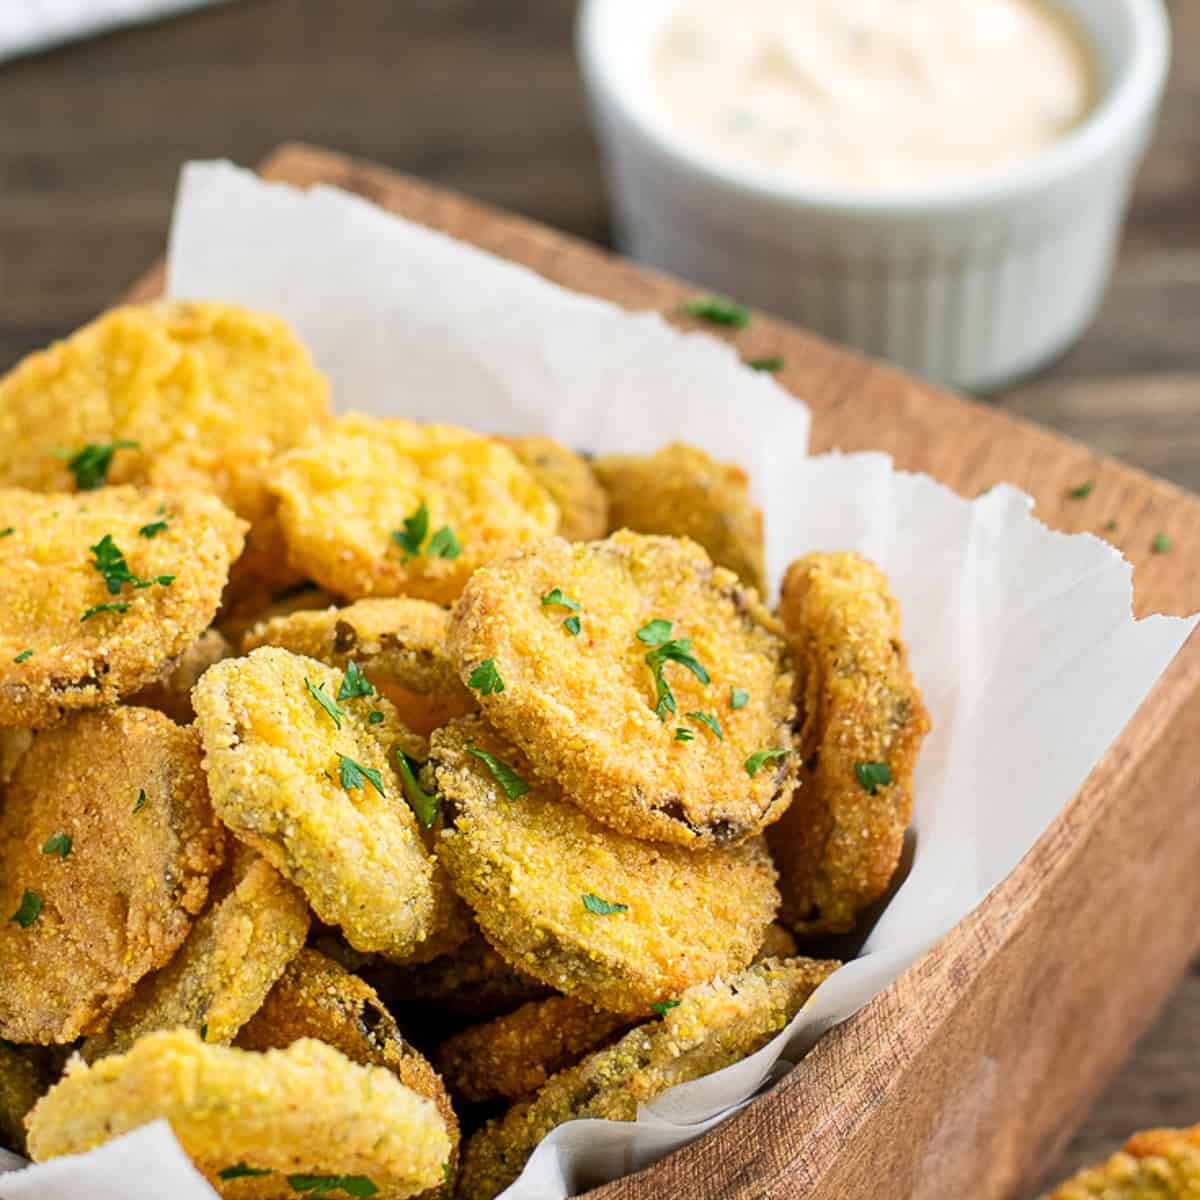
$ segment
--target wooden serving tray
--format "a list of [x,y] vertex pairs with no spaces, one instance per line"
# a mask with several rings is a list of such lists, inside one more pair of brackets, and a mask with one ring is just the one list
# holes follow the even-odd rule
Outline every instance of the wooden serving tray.
[[[857,1016],[830,1032],[777,1087],[714,1131],[651,1168],[588,1193],[595,1200],[645,1200],[785,1198],[792,1200],[1002,1200],[1029,1188],[1154,1016],[1200,943],[1200,810],[1195,756],[1200,737],[1200,634],[1193,636],[1084,785],[1009,878],[908,972]],[[925,472],[968,496],[1004,479],[1034,496],[1040,518],[1061,530],[1101,532],[1115,519],[1113,538],[1135,566],[1136,611],[1185,614],[1200,607],[1200,499],[1038,428],[851,354],[786,324],[758,317],[732,339],[746,358],[782,355],[780,381],[813,409],[813,451],[883,449],[903,468]],[[304,145],[286,145],[263,164],[263,176],[303,186],[321,182],[361,194],[382,207],[527,266],[558,283],[635,308],[673,314],[695,290],[535,224],[361,161]],[[145,299],[161,290],[161,267],[130,294]],[[1091,479],[1096,487],[1085,500],[1067,498],[1067,490]],[[1150,545],[1160,532],[1171,537],[1172,552],[1154,555]]]

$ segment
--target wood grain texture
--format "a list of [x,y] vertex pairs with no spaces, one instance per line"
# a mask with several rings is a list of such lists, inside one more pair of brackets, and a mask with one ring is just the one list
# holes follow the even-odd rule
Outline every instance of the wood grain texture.
[[[869,1007],[827,1036],[780,1086],[717,1130],[651,1169],[588,1193],[600,1200],[665,1200],[685,1195],[820,1200],[882,1195],[924,1200],[960,1195],[989,1200],[1018,1195],[1041,1175],[1088,1104],[1153,1018],[1200,944],[1193,914],[1200,905],[1200,816],[1187,753],[1200,737],[1200,638],[1193,638],[1080,791],[1019,867],[976,911]],[[758,317],[733,339],[745,357],[780,353],[788,364],[779,378],[813,407],[815,447],[886,448],[904,467],[926,471],[970,496],[1002,478],[1017,482],[1036,498],[1041,518],[1060,529],[1094,529],[1113,518],[1135,568],[1138,610],[1184,612],[1200,604],[1200,581],[1193,554],[1153,554],[1150,542],[1162,530],[1187,547],[1200,538],[1200,500],[990,407],[962,401],[777,322]],[[367,196],[385,208],[515,260],[566,286],[674,317],[690,289],[528,222],[364,163],[295,144],[268,160],[263,174],[303,186],[324,181]],[[162,275],[153,271],[134,291],[141,298],[157,293]],[[1070,499],[1068,490],[1089,479],[1096,487],[1086,500]]]

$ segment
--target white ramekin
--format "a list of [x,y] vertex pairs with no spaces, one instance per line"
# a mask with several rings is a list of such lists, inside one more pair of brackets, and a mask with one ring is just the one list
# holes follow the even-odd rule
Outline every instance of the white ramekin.
[[[1103,96],[1089,119],[1056,146],[1000,176],[954,189],[881,196],[800,188],[709,157],[686,145],[664,120],[651,95],[649,57],[674,0],[582,0],[577,33],[581,64],[606,161],[617,242],[630,256],[767,310],[943,383],[981,391],[1001,387],[1058,356],[1089,324],[1106,288],[1135,173],[1152,131],[1169,63],[1170,30],[1162,0],[1058,0],[1086,30],[1101,63]],[[1020,87],[1020,63],[1014,63],[1014,87]]]

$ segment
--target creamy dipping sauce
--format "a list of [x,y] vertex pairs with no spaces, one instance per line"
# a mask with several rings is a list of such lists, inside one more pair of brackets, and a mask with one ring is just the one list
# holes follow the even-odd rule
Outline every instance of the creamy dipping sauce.
[[1097,73],[1089,44],[1072,19],[1041,0],[680,0],[656,48],[651,65],[655,96],[666,118],[686,140],[714,157],[795,183],[876,192],[921,190],[990,176],[1054,144],[1084,119],[1095,102]]

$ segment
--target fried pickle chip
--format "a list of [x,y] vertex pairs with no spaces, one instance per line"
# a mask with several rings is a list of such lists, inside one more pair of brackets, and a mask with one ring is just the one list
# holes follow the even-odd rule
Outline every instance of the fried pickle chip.
[[210,805],[201,767],[199,737],[150,709],[120,708],[77,715],[37,735],[7,787],[0,823],[0,1036],[19,1042],[66,1042],[96,1030],[143,976],[165,964],[183,942],[208,895],[210,878],[224,859],[224,836]]
[[164,1117],[197,1167],[223,1196],[294,1197],[296,1177],[335,1176],[368,1178],[378,1200],[402,1200],[440,1182],[451,1148],[445,1125],[433,1103],[401,1084],[388,1070],[352,1063],[335,1048],[304,1038],[285,1049],[259,1053],[204,1043],[195,1033],[181,1030],[144,1035],[127,1053],[106,1057],[90,1067],[74,1059],[63,1080],[38,1102],[29,1118],[28,1146],[35,1162],[81,1153],[154,1120]]
[[778,922],[773,922],[765,931],[762,943],[755,956],[755,961],[759,961],[769,958],[787,958],[794,957],[797,953],[797,947],[796,940],[787,928]]
[[[0,489],[0,525],[13,531],[0,539],[0,725],[32,727],[54,721],[66,710],[112,703],[154,681],[170,659],[186,650],[212,621],[230,565],[242,548],[244,524],[210,494],[147,492],[124,486],[71,495]],[[165,519],[165,527],[150,537],[139,532]]]
[[540,778],[559,782],[566,797],[606,824],[634,836],[701,848],[739,843],[780,817],[792,798],[795,782],[793,676],[779,625],[731,572],[714,567],[700,547],[685,540],[621,532],[602,542],[570,545],[558,538],[476,572],[452,613],[447,644],[465,682],[473,682],[488,722],[523,749]]
[[453,427],[348,414],[305,447],[286,453],[270,470],[270,487],[280,500],[279,515],[293,565],[330,590],[350,598],[409,595],[444,604],[452,603],[475,568],[554,532],[560,519],[556,504],[511,451],[492,438]]
[[1046,1200],[1191,1200],[1200,1195],[1200,1125],[1186,1130],[1160,1129],[1137,1134],[1105,1164],[1082,1171],[1054,1191]]
[[225,637],[215,628],[208,628],[191,645],[169,662],[167,671],[155,682],[128,698],[129,703],[159,710],[179,724],[188,724],[195,718],[191,703],[191,692],[200,677],[210,666],[230,656],[232,649]]
[[806,717],[801,736],[807,777],[790,812],[767,836],[780,873],[784,920],[798,933],[843,932],[852,929],[859,912],[885,893],[897,866],[912,809],[912,774],[930,721],[908,667],[906,650],[900,637],[900,612],[882,571],[854,553],[808,555],[790,566],[783,585],[781,614],[804,679]]
[[24,1119],[47,1088],[48,1082],[40,1066],[32,1055],[20,1047],[0,1042],[0,1146],[23,1156],[26,1152]]
[[397,751],[423,759],[426,743],[401,724],[388,700],[376,696],[348,695],[344,673],[277,647],[261,647],[245,658],[227,659],[206,671],[193,695],[214,807],[226,826],[302,889],[320,920],[339,926],[352,947],[404,960],[419,952],[421,945],[459,917],[459,905],[444,876],[426,850],[397,769]]
[[698,851],[642,841],[613,831],[570,803],[552,783],[536,780],[523,756],[475,717],[461,719],[433,734],[430,753],[447,823],[437,842],[440,857],[488,940],[517,968],[561,992],[616,1013],[643,1012],[696,983],[747,965],[757,949],[778,905],[774,871],[761,838],[718,851]]
[[747,475],[736,465],[718,463],[699,449],[676,442],[652,455],[613,455],[596,458],[591,467],[609,499],[609,528],[689,538],[703,547],[715,563],[732,571],[747,585],[764,592],[765,572],[762,512],[749,500]]
[[405,1040],[396,1022],[369,985],[314,949],[301,950],[271,991],[261,1009],[240,1031],[236,1044],[243,1049],[259,1051],[284,1048],[301,1038],[315,1038],[333,1047],[355,1063],[386,1068],[406,1087],[433,1102],[445,1125],[451,1148],[447,1172],[448,1181],[452,1180],[456,1168],[459,1127],[446,1087],[430,1063]]
[[[247,558],[261,560],[269,575],[282,541],[272,523],[274,503],[262,485],[264,466],[274,455],[297,444],[311,427],[329,421],[328,383],[283,320],[225,304],[161,302],[112,310],[57,344],[27,357],[0,381],[0,485],[59,492],[107,481],[170,488],[197,488],[215,493],[254,526]],[[79,453],[109,459],[107,471],[80,470]]]
[[278,646],[344,670],[353,660],[377,689],[393,702],[402,721],[416,732],[426,735],[453,718],[476,710],[474,696],[459,680],[457,670],[444,651],[449,611],[436,604],[408,597],[363,600],[344,608],[297,612],[263,622],[251,629],[242,643],[246,652],[263,645]]
[[559,508],[560,518],[556,533],[569,542],[597,540],[609,531],[609,511],[608,498],[586,459],[551,438],[543,436],[520,436],[501,439],[529,470]]
[[553,1074],[569,1066],[635,1022],[629,1016],[599,1011],[581,1001],[565,996],[552,996],[524,1004],[517,1010],[482,1025],[472,1027],[448,1039],[440,1048],[436,1062],[452,1093],[474,1103],[496,1098],[520,1099],[536,1091]]
[[587,1118],[633,1121],[640,1103],[646,1103],[674,1085],[708,1075],[754,1052],[786,1025],[816,989],[841,964],[796,958],[761,962],[732,977],[692,987],[660,1019],[635,1028],[610,1047],[591,1054],[579,1064],[552,1077],[533,1098],[513,1105],[504,1116],[486,1125],[465,1144],[459,1193],[460,1200],[490,1200],[516,1179],[537,1143],[557,1126],[569,1120]]
[[214,882],[215,901],[197,921],[182,946],[166,966],[141,981],[130,1000],[117,1010],[104,1031],[87,1039],[80,1051],[89,1063],[108,1054],[126,1052],[142,1034],[184,1027],[202,1033],[205,1042],[228,1042],[259,1009],[271,988],[303,947],[310,919],[305,897],[262,859],[244,847],[236,847],[224,872]]

